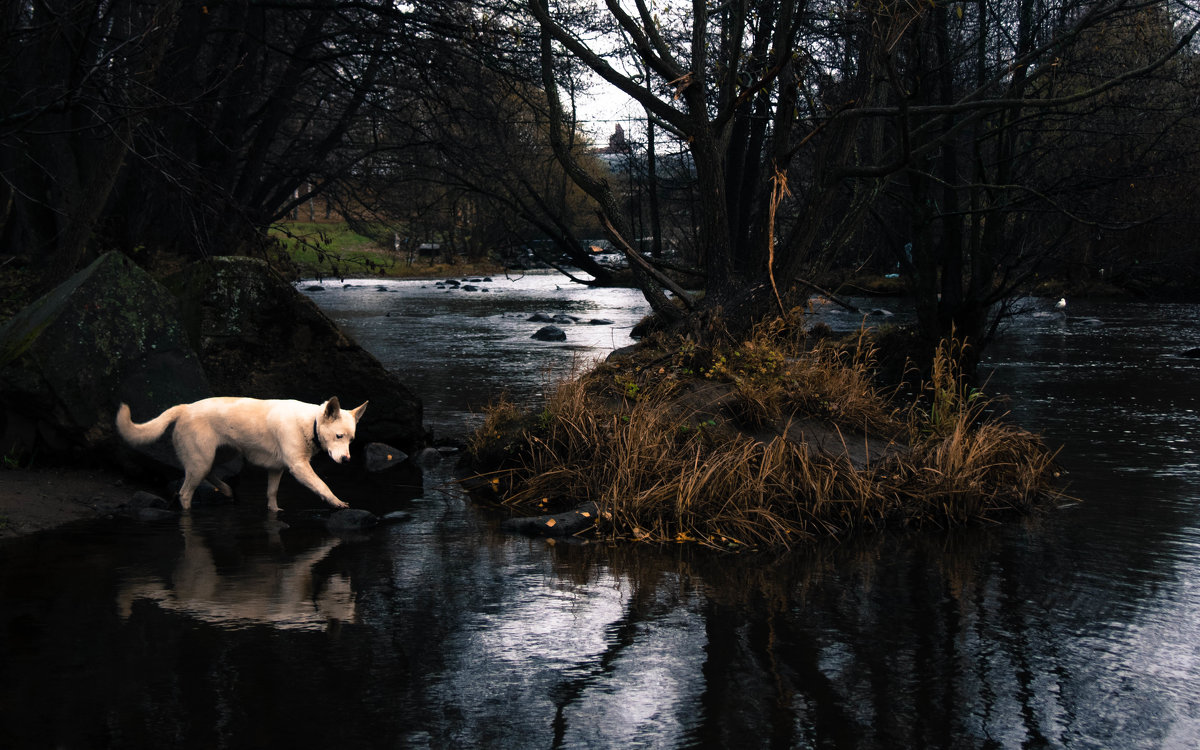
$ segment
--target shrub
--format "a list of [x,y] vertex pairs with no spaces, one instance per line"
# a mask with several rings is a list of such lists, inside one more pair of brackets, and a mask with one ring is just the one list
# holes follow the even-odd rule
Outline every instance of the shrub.
[[[1055,496],[1053,455],[1035,435],[985,416],[989,400],[966,387],[954,362],[962,345],[948,341],[942,349],[925,397],[900,411],[872,382],[872,346],[862,335],[851,350],[820,343],[809,348],[787,320],[762,326],[738,345],[704,348],[689,340],[660,338],[643,344],[634,358],[603,363],[584,375],[563,381],[553,390],[541,412],[527,416],[508,401],[493,406],[471,446],[479,465],[489,468],[504,503],[521,511],[554,512],[592,500],[601,511],[600,533],[611,539],[694,542],[724,549],[789,547],[802,540],[894,524],[947,526],[992,519],[1012,511],[1028,512]],[[841,451],[819,446],[812,435],[840,439]],[[858,440],[874,448],[868,461],[853,448]]]

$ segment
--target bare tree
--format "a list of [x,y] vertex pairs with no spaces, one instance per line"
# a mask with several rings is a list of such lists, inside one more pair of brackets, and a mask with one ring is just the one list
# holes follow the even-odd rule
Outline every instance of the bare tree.
[[50,279],[79,264],[100,224],[119,175],[129,157],[135,133],[143,127],[152,108],[161,103],[152,85],[160,71],[178,20],[181,3],[112,2],[99,4],[80,0],[49,0],[35,3],[7,3],[0,17],[0,69],[4,70],[0,92],[0,252],[40,258]]
[[[530,0],[525,4],[541,29],[544,85],[553,103],[557,59],[569,54],[643,106],[661,131],[687,144],[694,164],[707,291],[699,311],[720,310],[725,324],[746,325],[772,308],[778,281],[789,282],[832,258],[852,236],[863,242],[866,211],[903,218],[888,239],[911,284],[923,332],[932,341],[953,331],[982,345],[995,325],[997,308],[1026,285],[1041,248],[1021,235],[1022,217],[1037,200],[1045,210],[1055,203],[1030,181],[1037,152],[1029,141],[1057,128],[1084,103],[1144,81],[1187,48],[1197,27],[1192,22],[1171,34],[1170,43],[1146,59],[1129,60],[1068,91],[1055,84],[1078,49],[1097,40],[1089,31],[1142,16],[1148,7],[1171,8],[1169,3],[1020,0],[1011,13],[1003,3],[943,4],[817,2],[806,0],[742,0],[715,5],[696,0],[677,16],[643,1],[604,0],[601,18],[583,14],[576,5]],[[600,27],[620,30],[619,53],[637,59],[649,82],[618,68],[589,32]],[[600,203],[618,235],[630,236],[611,197],[612,186],[568,169]],[[669,315],[681,315],[655,288],[658,278],[647,275],[642,282],[653,307]]]

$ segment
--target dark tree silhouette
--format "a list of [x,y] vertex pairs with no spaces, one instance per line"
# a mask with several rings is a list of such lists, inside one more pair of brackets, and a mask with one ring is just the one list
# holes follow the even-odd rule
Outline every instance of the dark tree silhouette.
[[[1169,3],[1022,0],[1014,8],[999,2],[919,4],[744,0],[716,5],[696,0],[675,15],[640,0],[625,4],[607,0],[589,15],[570,5],[527,0],[526,5],[542,31],[543,82],[553,104],[558,59],[568,54],[645,108],[661,131],[686,144],[694,169],[706,296],[691,303],[703,316],[719,312],[723,324],[738,330],[780,305],[779,291],[833,259],[849,243],[890,249],[909,283],[923,334],[931,345],[951,332],[974,341],[977,355],[1012,298],[1027,288],[1052,236],[1029,228],[1038,214],[1078,220],[1085,212],[1057,201],[1070,195],[1067,183],[1048,184],[1037,167],[1054,135],[1085,121],[1095,103],[1146,83],[1187,50],[1197,27],[1191,15]],[[1134,28],[1156,14],[1158,19],[1187,19],[1132,55],[1110,55],[1113,64],[1102,66],[1084,52],[1106,38],[1104,29]],[[629,237],[611,184],[568,166],[568,171],[599,201],[617,236]],[[685,313],[664,295],[659,277],[646,273],[640,280],[655,310],[678,319]],[[883,218],[885,231],[875,238],[880,226],[866,221],[868,214]],[[614,56],[637,61],[625,68],[613,62]],[[595,29],[614,31],[597,43]]]

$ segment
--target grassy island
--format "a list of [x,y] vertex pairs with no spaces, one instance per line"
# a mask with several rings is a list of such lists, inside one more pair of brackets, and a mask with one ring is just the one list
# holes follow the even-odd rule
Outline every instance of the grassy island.
[[586,532],[609,539],[690,542],[723,549],[786,548],[818,537],[841,536],[866,528],[958,525],[994,521],[1010,514],[1034,512],[1060,498],[1053,452],[1035,434],[1005,423],[994,402],[966,385],[955,365],[962,345],[947,341],[939,350],[927,385],[904,398],[873,383],[875,348],[867,335],[840,342],[804,331],[800,317],[762,324],[746,340],[703,347],[684,336],[656,334],[559,385],[540,410],[524,410],[509,402],[494,403],[470,444],[478,475],[469,484],[522,515],[554,514],[587,503],[595,503],[599,523]]

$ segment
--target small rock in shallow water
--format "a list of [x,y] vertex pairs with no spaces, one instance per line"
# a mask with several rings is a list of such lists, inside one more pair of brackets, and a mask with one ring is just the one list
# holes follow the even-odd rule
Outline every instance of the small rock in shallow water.
[[165,510],[169,508],[169,504],[167,500],[150,492],[142,491],[137,491],[131,498],[127,506],[132,509],[155,508]]
[[437,463],[441,461],[443,457],[442,453],[437,448],[429,447],[417,453],[413,458],[414,462],[420,466],[426,467]]
[[561,329],[553,325],[548,325],[540,329],[531,336],[531,338],[543,341],[565,341],[567,338],[566,333]]
[[128,516],[134,520],[141,522],[158,522],[179,519],[180,513],[163,509],[148,507],[134,508],[129,512]]
[[374,513],[361,509],[349,508],[334,512],[326,522],[326,527],[332,532],[345,531],[357,531],[369,529],[378,524],[379,519]]
[[364,447],[364,460],[365,468],[370,472],[377,472],[391,467],[405,460],[408,456],[404,452],[386,444],[377,442],[371,442]]

